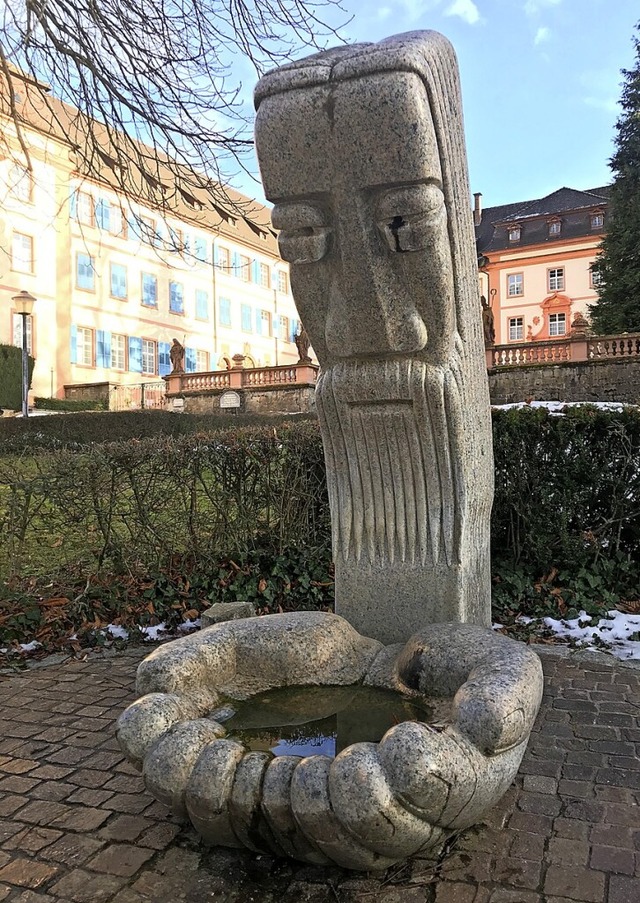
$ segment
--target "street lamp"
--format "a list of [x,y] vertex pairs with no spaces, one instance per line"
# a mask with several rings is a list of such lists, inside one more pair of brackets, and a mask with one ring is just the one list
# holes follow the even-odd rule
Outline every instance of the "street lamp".
[[28,417],[28,390],[29,386],[28,367],[27,324],[27,319],[32,313],[36,299],[27,291],[23,290],[17,295],[12,298],[16,311],[22,318],[22,411],[23,417]]

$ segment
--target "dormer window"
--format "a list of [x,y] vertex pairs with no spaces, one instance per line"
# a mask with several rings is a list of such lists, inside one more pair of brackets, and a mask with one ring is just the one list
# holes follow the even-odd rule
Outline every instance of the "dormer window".
[[599,229],[603,228],[604,222],[604,214],[601,212],[596,212],[591,214],[591,229]]
[[548,222],[548,236],[556,236],[560,235],[561,231],[561,220],[553,220]]
[[521,229],[520,225],[516,225],[509,227],[508,233],[508,237],[510,242],[515,242],[520,240],[521,236]]

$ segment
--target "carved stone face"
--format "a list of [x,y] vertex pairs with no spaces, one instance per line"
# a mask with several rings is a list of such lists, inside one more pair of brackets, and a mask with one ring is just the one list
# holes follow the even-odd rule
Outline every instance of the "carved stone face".
[[265,99],[258,112],[255,132],[260,146],[266,195],[275,202],[273,224],[279,231],[280,254],[290,263],[292,287],[298,308],[323,369],[346,359],[417,357],[427,363],[443,364],[450,358],[455,322],[454,286],[445,200],[435,131],[423,83],[416,73],[386,72],[282,94]]

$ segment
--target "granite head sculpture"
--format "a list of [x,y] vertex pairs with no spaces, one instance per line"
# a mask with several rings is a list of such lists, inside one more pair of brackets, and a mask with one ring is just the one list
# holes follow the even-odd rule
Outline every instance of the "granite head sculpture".
[[[256,142],[266,196],[275,203],[272,216],[282,256],[289,262],[293,294],[322,368],[317,394],[327,465],[336,567],[336,610],[357,627],[387,642],[404,640],[428,621],[489,622],[488,523],[493,487],[489,408],[457,66],[453,49],[444,37],[430,31],[396,36],[378,44],[336,48],[266,74],[256,88]],[[379,612],[379,629],[370,629],[372,611]]]

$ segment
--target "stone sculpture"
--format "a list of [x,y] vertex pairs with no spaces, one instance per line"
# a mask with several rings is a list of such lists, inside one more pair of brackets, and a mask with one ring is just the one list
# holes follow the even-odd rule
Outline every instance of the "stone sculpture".
[[177,374],[184,373],[185,348],[179,341],[177,338],[173,338],[169,353],[171,363],[172,367],[171,374]]
[[[325,451],[332,513],[337,613],[301,612],[220,623],[154,651],[138,668],[138,700],[119,718],[118,738],[129,759],[142,770],[147,788],[213,843],[285,854],[312,863],[334,862],[355,869],[381,869],[419,851],[439,852],[448,836],[474,823],[500,798],[517,772],[542,696],[540,659],[528,647],[487,630],[490,621],[489,528],[493,469],[487,383],[456,62],[452,48],[442,36],[427,31],[322,53],[267,74],[256,88],[256,138],[266,194],[273,202],[282,255],[290,262],[292,288],[322,370],[317,394]],[[386,688],[413,699],[444,698],[447,714],[443,722],[401,721],[376,742],[353,742],[334,757],[282,755],[248,750],[227,731],[219,707],[275,687],[359,685]]]
[[289,263],[292,290],[321,367],[316,398],[323,435],[332,514],[337,611],[358,629],[385,642],[401,641],[428,622],[455,620],[489,625],[489,521],[493,489],[490,412],[477,286],[477,272],[456,60],[451,44],[441,35],[426,31],[393,37],[378,44],[336,48],[266,74],[256,88],[256,142],[266,196],[275,203],[272,216],[282,255]]

